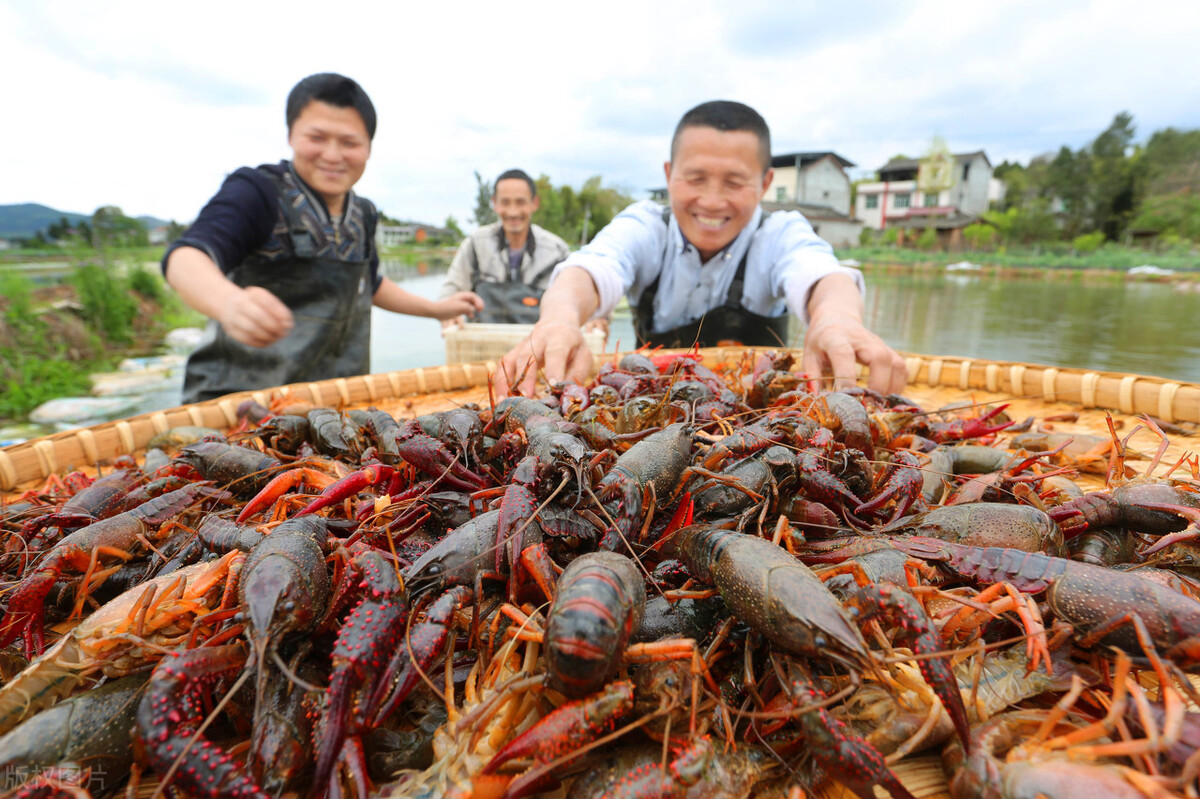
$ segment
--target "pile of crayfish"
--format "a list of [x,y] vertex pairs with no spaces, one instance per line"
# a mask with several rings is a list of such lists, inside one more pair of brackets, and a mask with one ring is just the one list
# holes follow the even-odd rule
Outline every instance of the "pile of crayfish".
[[[148,789],[197,796],[630,797],[803,796],[835,783],[862,797],[910,797],[897,764],[917,754],[940,759],[952,796],[1198,796],[1200,696],[1188,676],[1200,662],[1200,484],[1194,455],[1169,463],[1167,436],[1152,419],[1088,448],[1006,416],[1004,405],[923,409],[907,398],[859,389],[813,392],[788,353],[751,353],[714,371],[695,354],[634,353],[604,364],[590,385],[556,384],[544,399],[513,396],[424,415],[246,403],[232,431],[178,428],[158,437],[142,458],[120,457],[99,475],[60,474],[0,506],[4,614],[0,621],[0,759],[9,795],[104,795]],[[1107,475],[1105,490],[1083,491],[1074,478],[1100,464]],[[1129,449],[1138,428],[1162,442],[1153,456]]]

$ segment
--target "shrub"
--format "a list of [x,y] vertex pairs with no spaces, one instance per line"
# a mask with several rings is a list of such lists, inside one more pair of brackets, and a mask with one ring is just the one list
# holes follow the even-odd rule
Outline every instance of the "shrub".
[[129,285],[131,289],[147,299],[161,303],[164,297],[163,278],[158,274],[140,267],[135,267],[130,272],[128,276]]
[[925,228],[917,239],[916,244],[917,248],[926,251],[938,248],[938,235],[936,229],[932,228]]
[[94,265],[85,265],[78,268],[71,278],[77,290],[85,318],[111,343],[128,344],[132,339],[132,323],[137,310],[137,304],[131,296],[126,283],[116,278],[106,270]]
[[1093,233],[1081,235],[1076,237],[1072,240],[1072,248],[1079,254],[1086,254],[1094,252],[1104,243],[1105,237],[1102,232],[1097,231]]
[[991,246],[995,240],[996,234],[996,229],[990,225],[978,222],[969,225],[963,229],[963,237],[970,249],[975,250]]
[[91,386],[86,365],[57,359],[48,359],[6,348],[0,348],[0,358],[10,366],[0,376],[0,418],[19,418],[42,403],[58,397],[86,394]]
[[860,232],[858,239],[860,246],[868,246],[872,244],[874,240],[874,231],[870,228],[864,227]]
[[0,273],[0,295],[6,299],[5,317],[10,324],[17,324],[24,320],[28,319],[31,313],[31,303],[32,285],[28,278],[23,275],[13,271],[5,270]]
[[888,246],[896,246],[899,239],[899,229],[893,227],[884,231],[881,238],[882,243]]

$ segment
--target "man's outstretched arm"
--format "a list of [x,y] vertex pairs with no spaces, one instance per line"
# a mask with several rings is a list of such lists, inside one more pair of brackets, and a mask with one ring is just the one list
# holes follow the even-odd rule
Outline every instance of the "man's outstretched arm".
[[578,267],[568,267],[558,274],[543,296],[540,317],[530,335],[504,356],[492,381],[497,396],[506,396],[513,387],[525,396],[531,396],[535,390],[539,368],[549,382],[570,378],[582,382],[590,373],[593,357],[580,328],[599,307],[599,295],[592,278],[586,270]]
[[907,367],[902,357],[863,325],[863,298],[854,279],[845,274],[829,274],[816,283],[807,302],[808,322],[804,345],[803,368],[809,376],[832,375],[834,388],[845,388],[855,384],[856,376],[855,362],[865,364],[869,369],[869,388],[884,394],[902,392],[907,379]]
[[293,327],[294,320],[290,309],[267,289],[255,286],[243,288],[230,281],[211,258],[204,252],[191,246],[182,246],[174,250],[168,257],[165,275],[167,281],[189,307],[217,321],[231,338],[248,346],[265,347],[286,336]]

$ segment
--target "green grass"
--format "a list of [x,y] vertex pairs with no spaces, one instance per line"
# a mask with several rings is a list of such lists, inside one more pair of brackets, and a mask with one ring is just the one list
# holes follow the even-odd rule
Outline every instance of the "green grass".
[[[0,348],[0,360],[6,361],[9,367],[0,378],[0,420],[13,420],[26,417],[35,408],[52,399],[65,396],[87,395],[91,386],[89,376],[96,364],[92,361],[80,362],[57,358],[45,358],[7,348]],[[107,366],[109,362],[105,360],[99,363]]]
[[1001,247],[993,251],[968,251],[947,252],[883,246],[862,246],[837,249],[838,258],[853,258],[865,264],[911,264],[944,265],[965,260],[985,266],[1089,270],[1109,270],[1124,271],[1140,265],[1147,264],[1180,272],[1200,272],[1200,251],[1192,251],[1188,248],[1174,248],[1165,252],[1153,252],[1139,248],[1109,244],[1083,255],[1072,251],[1070,243],[1053,243],[1044,246],[1006,249]]
[[[203,326],[205,317],[187,308],[175,293],[167,291],[159,271],[143,268],[144,258],[131,263],[124,261],[101,266],[94,263],[78,263],[68,279],[83,310],[79,313],[86,331],[81,337],[77,323],[64,318],[74,311],[37,307],[35,284],[24,274],[0,268],[0,304],[3,308],[3,334],[0,338],[0,421],[22,419],[40,404],[57,397],[88,394],[91,372],[112,370],[120,359],[131,354],[146,354],[132,349],[139,341],[158,343],[167,330],[184,326]],[[150,328],[135,326],[139,297],[153,302],[157,310]],[[68,344],[58,332],[73,328],[74,343]]]

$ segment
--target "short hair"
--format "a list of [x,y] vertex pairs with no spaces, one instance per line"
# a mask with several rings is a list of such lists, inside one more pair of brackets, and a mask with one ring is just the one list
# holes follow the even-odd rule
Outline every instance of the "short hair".
[[535,181],[524,171],[520,169],[509,169],[500,174],[494,181],[492,191],[492,197],[495,198],[498,185],[500,181],[508,179],[519,179],[525,181],[529,187],[531,192],[531,197],[537,197],[537,189]]
[[771,148],[769,128],[761,115],[751,107],[735,101],[717,100],[703,103],[686,112],[680,120],[674,133],[671,145],[671,161],[675,159],[681,134],[684,129],[694,127],[709,127],[723,132],[744,131],[753,133],[759,139],[759,153],[764,172],[770,166],[771,156]]
[[352,108],[357,111],[362,119],[370,139],[373,140],[377,122],[375,109],[368,95],[356,81],[336,73],[318,73],[304,78],[294,86],[288,96],[286,106],[286,120],[289,134],[295,121],[309,103],[315,100],[340,108]]

